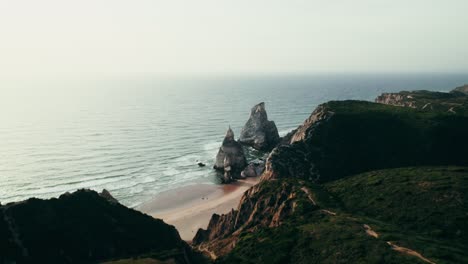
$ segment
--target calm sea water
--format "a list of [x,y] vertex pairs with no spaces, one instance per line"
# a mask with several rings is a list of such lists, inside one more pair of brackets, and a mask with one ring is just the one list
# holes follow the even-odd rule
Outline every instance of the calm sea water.
[[[150,199],[159,192],[198,182],[218,184],[218,180],[211,167],[218,148],[230,124],[237,135],[248,118],[251,106],[264,100],[270,120],[275,121],[282,134],[300,125],[320,103],[330,100],[357,99],[372,100],[382,92],[422,89],[446,91],[468,82],[468,74],[382,75],[339,75],[222,77],[216,78],[118,78],[112,79],[0,83],[0,202],[4,203],[33,197],[48,198],[81,188],[101,189],[106,188],[120,201],[129,206],[135,206]],[[197,160],[207,163],[207,167],[199,168],[196,164]]]

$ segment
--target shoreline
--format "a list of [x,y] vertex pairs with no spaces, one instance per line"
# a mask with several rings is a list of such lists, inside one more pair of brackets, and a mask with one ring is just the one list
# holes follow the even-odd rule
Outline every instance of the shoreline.
[[182,239],[186,241],[191,241],[200,227],[206,229],[213,214],[224,214],[229,212],[233,209],[237,209],[240,200],[245,191],[259,182],[260,177],[245,178],[229,184],[222,185],[212,184],[195,184],[164,192],[159,194],[149,201],[134,208],[153,217],[161,219],[165,222],[176,227]]

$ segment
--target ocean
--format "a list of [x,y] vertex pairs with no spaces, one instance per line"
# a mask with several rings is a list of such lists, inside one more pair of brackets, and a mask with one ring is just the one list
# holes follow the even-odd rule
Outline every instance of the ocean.
[[[264,75],[209,77],[166,77],[98,78],[40,81],[0,82],[0,202],[4,204],[33,197],[48,198],[83,188],[98,190],[107,189],[123,204],[134,207],[150,199],[161,192],[197,183],[221,184],[212,168],[215,156],[227,129],[231,125],[237,137],[248,118],[252,105],[265,101],[269,119],[275,121],[281,135],[299,126],[319,104],[331,100],[342,100],[351,99],[372,101],[383,92],[395,92],[403,90],[420,90],[447,91],[468,82],[468,74],[315,74],[311,75]],[[197,167],[197,160],[206,163],[206,167]]]

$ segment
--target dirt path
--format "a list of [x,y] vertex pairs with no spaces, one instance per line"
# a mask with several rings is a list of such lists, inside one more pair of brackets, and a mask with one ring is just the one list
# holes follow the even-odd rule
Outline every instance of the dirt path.
[[310,190],[305,187],[302,187],[301,190],[307,195],[309,200],[313,203],[313,205],[317,206],[317,204],[312,197]]
[[321,212],[323,212],[329,215],[335,216],[338,215],[334,212],[328,210],[322,209]]
[[[390,245],[391,249],[404,254],[414,256],[420,259],[425,262],[432,264],[436,264],[436,263],[426,258],[421,254],[420,253],[408,248],[401,247],[387,240],[387,244]],[[372,229],[369,225],[365,224],[363,226],[365,230],[366,234],[372,237],[377,238],[379,237],[379,234],[373,230]]]
[[428,263],[435,264],[437,264],[426,258],[419,253],[413,250],[396,245],[391,242],[387,241],[387,244],[389,244],[393,250],[400,252],[404,254],[411,255],[417,257],[422,260]]
[[363,226],[365,230],[366,233],[370,236],[375,237],[373,238],[378,238],[379,236],[380,235],[373,230],[372,229],[369,225],[365,224]]

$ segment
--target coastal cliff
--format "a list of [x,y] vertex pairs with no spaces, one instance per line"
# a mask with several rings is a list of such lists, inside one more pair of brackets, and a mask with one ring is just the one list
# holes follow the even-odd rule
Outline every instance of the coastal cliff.
[[[206,230],[199,230],[193,241],[194,247],[222,263],[334,263],[344,261],[351,263],[458,263],[468,260],[468,255],[462,252],[468,245],[467,236],[468,230],[459,226],[468,219],[464,212],[467,198],[464,194],[468,175],[466,167],[450,167],[454,165],[468,166],[468,144],[465,139],[468,132],[468,117],[465,113],[466,97],[459,94],[455,96],[445,93],[428,94],[424,92],[425,100],[430,97],[444,107],[423,108],[413,107],[423,104],[418,98],[407,105],[384,99],[378,100],[390,105],[358,101],[333,101],[320,105],[305,122],[289,135],[288,139],[270,153],[260,183],[246,192],[242,198],[237,209],[225,215],[214,215]],[[447,105],[452,104],[457,101],[457,111],[448,111]],[[396,100],[401,97],[382,95]],[[416,228],[414,221],[420,224]]]
[[466,84],[462,86],[456,88],[451,91],[453,93],[462,93],[466,95],[468,95],[468,84]]
[[[420,91],[380,95],[375,103],[362,101],[331,101],[320,105],[301,125],[286,136],[269,154],[263,171],[263,163],[252,163],[252,167],[244,171],[244,175],[261,175],[260,182],[245,192],[236,208],[225,214],[214,214],[206,229],[199,229],[190,246],[181,239],[176,229],[162,221],[121,205],[107,190],[99,194],[89,190],[81,190],[48,200],[30,199],[23,202],[0,205],[0,263],[185,263],[208,263],[201,253],[216,263],[275,263],[279,264],[342,263],[468,263],[468,194],[468,107],[464,87],[448,93]],[[232,130],[228,130],[214,166],[231,173],[236,160],[242,165],[235,167],[238,172],[247,165],[241,152],[242,146],[235,139]]]
[[444,92],[436,92],[420,90],[421,91],[404,91],[397,93],[384,93],[376,98],[374,102],[383,104],[413,108],[425,111],[435,111],[453,113],[458,113],[462,112],[466,114],[468,106],[467,104],[468,86],[465,85],[454,89],[448,93]]

